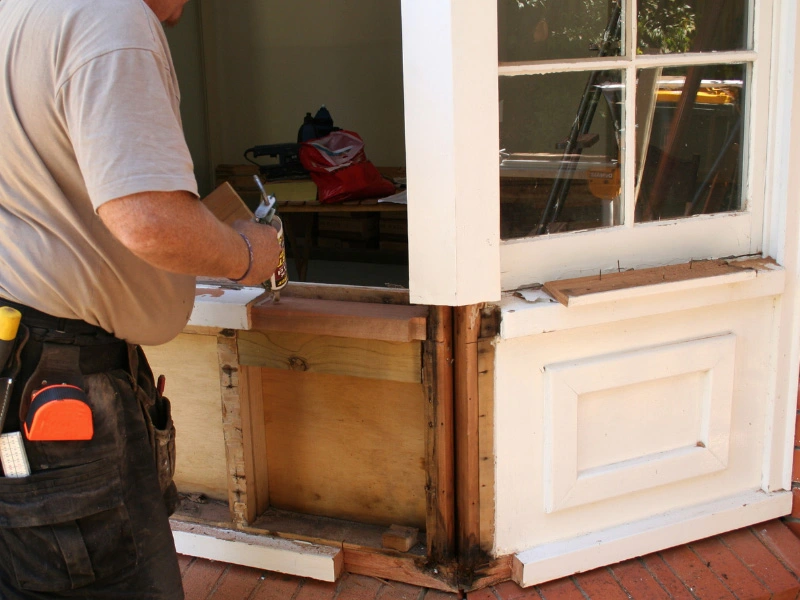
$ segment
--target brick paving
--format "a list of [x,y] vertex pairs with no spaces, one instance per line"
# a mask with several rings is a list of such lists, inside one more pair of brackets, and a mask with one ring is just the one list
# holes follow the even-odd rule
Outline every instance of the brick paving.
[[[758,525],[599,569],[524,589],[510,581],[468,593],[465,600],[800,600],[800,541],[781,519]],[[458,600],[459,593],[446,593],[366,576],[345,574],[335,583],[326,583],[181,555],[180,560],[187,600]]]

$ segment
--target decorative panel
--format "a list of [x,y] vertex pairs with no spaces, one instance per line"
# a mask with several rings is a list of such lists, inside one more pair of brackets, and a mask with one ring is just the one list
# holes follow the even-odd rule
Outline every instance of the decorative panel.
[[544,461],[545,511],[549,513],[720,471],[727,467],[730,438],[736,335],[726,334],[546,365],[544,372],[545,446]]

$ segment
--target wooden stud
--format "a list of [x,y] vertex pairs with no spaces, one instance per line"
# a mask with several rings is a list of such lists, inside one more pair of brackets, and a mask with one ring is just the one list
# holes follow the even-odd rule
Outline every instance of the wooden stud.
[[428,340],[424,345],[423,380],[427,398],[425,419],[427,424],[425,449],[426,459],[426,488],[427,494],[426,531],[428,559],[435,564],[444,564],[455,558],[455,487],[453,387],[452,307],[435,306],[430,308],[428,323]]
[[269,506],[269,486],[266,442],[266,432],[264,424],[263,390],[260,369],[240,365],[240,400],[245,474],[248,494],[246,499],[245,518],[247,523],[253,523]]
[[455,413],[456,502],[458,518],[458,556],[461,568],[468,570],[479,559],[481,522],[480,517],[479,405],[478,400],[478,339],[480,332],[480,305],[471,305],[456,308],[454,321],[455,395],[454,405]]
[[480,485],[480,545],[482,550],[488,554],[492,552],[494,544],[495,522],[495,466],[494,433],[494,346],[491,340],[479,340],[478,345],[478,392],[479,414],[479,453],[480,465],[479,469]]

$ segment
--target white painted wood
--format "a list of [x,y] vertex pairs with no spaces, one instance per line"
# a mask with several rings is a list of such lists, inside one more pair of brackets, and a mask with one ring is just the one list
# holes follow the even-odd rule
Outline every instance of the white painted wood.
[[[495,384],[496,528],[494,554],[500,556],[614,527],[761,488],[766,447],[767,413],[776,361],[773,351],[778,313],[774,295],[745,298],[734,292],[739,285],[754,291],[757,279],[708,290],[717,303],[694,307],[696,292],[686,291],[595,306],[569,308],[539,302],[530,311],[560,309],[571,315],[579,311],[586,326],[578,326],[578,318],[562,329],[545,327],[540,334],[496,340]],[[549,370],[553,365],[578,365],[567,381],[574,389],[599,387],[606,391],[586,393],[582,401],[588,403],[567,415],[566,395],[547,397]],[[683,430],[679,416],[669,416],[664,420],[665,435],[650,442],[643,439],[654,425],[643,422],[649,405],[657,417],[673,408],[686,412],[686,426]],[[723,338],[722,347],[735,337],[735,351],[723,350],[720,357],[733,356],[733,364],[719,364],[720,398],[713,398],[718,379],[703,373],[716,352],[714,338]],[[559,506],[558,501],[572,502],[563,473],[576,474],[576,486],[597,482],[594,489],[575,489],[577,506]],[[628,443],[617,440],[591,457],[606,430],[609,435],[639,435]],[[690,452],[696,452],[702,473],[684,479],[679,465],[691,470]],[[717,444],[714,451],[692,450],[689,441],[694,434],[707,446]],[[693,401],[682,399],[669,407],[659,407],[673,392],[691,396]],[[690,340],[699,340],[685,357],[676,348]],[[615,409],[619,426],[614,425],[614,415],[597,416],[596,410]],[[639,480],[632,483],[621,476],[625,470]],[[553,481],[561,485],[562,498],[553,492]],[[585,434],[593,422],[604,430]],[[656,471],[654,465],[661,460],[667,472]],[[653,394],[635,403],[636,395]],[[692,374],[692,364],[701,370]],[[566,461],[576,466],[564,469]],[[561,417],[562,425],[551,422]],[[666,376],[658,378],[661,367]]]
[[500,334],[503,339],[514,339],[542,333],[616,322],[624,320],[740,301],[755,298],[781,295],[787,285],[785,271],[781,267],[760,271],[755,278],[732,283],[722,278],[713,277],[696,280],[701,287],[681,290],[679,281],[662,285],[659,295],[642,296],[636,291],[631,291],[630,297],[620,296],[609,302],[567,308],[555,301],[547,301],[550,297],[542,291],[536,295],[529,295],[530,300],[522,299],[522,293],[506,294],[500,304],[502,313]]
[[640,556],[663,549],[779,517],[791,510],[791,494],[787,492],[770,494],[759,491],[749,491],[730,497],[601,531],[577,538],[538,546],[515,555],[512,568],[513,578],[519,585],[525,587]]
[[402,8],[409,241],[409,285],[412,304],[460,305],[500,300],[499,239],[499,158],[497,64],[497,23],[496,4],[479,0],[402,0]]
[[237,531],[194,525],[173,520],[171,524],[177,552],[180,554],[214,560],[329,582],[335,582],[341,573],[344,558],[341,548],[246,533]]
[[[736,336],[722,335],[713,337],[548,365],[544,366],[545,511],[549,513],[653,488],[723,470],[728,466]],[[648,424],[646,419],[661,412],[667,417],[676,407],[665,407],[675,395],[690,400],[689,410],[679,416],[670,430],[666,419]],[[606,462],[597,459],[606,449],[607,439],[623,432],[625,439],[617,439],[616,455]],[[605,418],[616,403],[620,418],[633,420],[630,427],[617,427]],[[594,418],[583,406],[599,396],[605,396],[599,418]],[[595,443],[586,441],[594,435]]]
[[787,269],[786,289],[780,304],[780,321],[777,325],[776,342],[777,363],[766,436],[771,442],[765,457],[763,487],[767,490],[790,489],[791,483],[795,414],[800,356],[800,260],[800,121],[800,80],[795,72],[800,61],[800,43],[797,34],[800,29],[800,14],[796,2],[781,2],[775,13],[775,43],[777,56],[772,84],[772,97],[775,105],[769,131],[776,142],[772,145],[768,171],[770,178],[768,218],[765,224],[766,251]]
[[194,307],[188,325],[247,330],[251,327],[247,306],[253,301],[266,293],[263,287],[254,287],[227,288],[215,285],[197,284]]

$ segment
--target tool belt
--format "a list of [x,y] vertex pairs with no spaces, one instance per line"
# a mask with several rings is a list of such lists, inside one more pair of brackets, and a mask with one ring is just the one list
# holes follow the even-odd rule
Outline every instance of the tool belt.
[[[175,428],[172,420],[170,403],[156,384],[151,369],[141,348],[126,342],[97,326],[78,320],[55,317],[27,306],[0,298],[0,305],[10,306],[22,312],[20,331],[14,351],[2,375],[15,379],[9,408],[3,432],[28,430],[26,445],[31,455],[31,469],[35,472],[39,464],[51,469],[55,466],[47,456],[47,443],[39,444],[30,441],[30,430],[41,423],[52,423],[61,417],[57,413],[47,420],[36,421],[30,413],[31,408],[41,410],[45,398],[36,394],[44,388],[59,400],[65,391],[80,403],[82,394],[86,394],[86,377],[100,373],[114,373],[116,377],[127,379],[140,407],[158,473],[159,483],[169,515],[177,507],[177,491],[173,482],[175,462]],[[74,410],[68,416],[77,420]],[[76,441],[87,437],[75,437]]]

